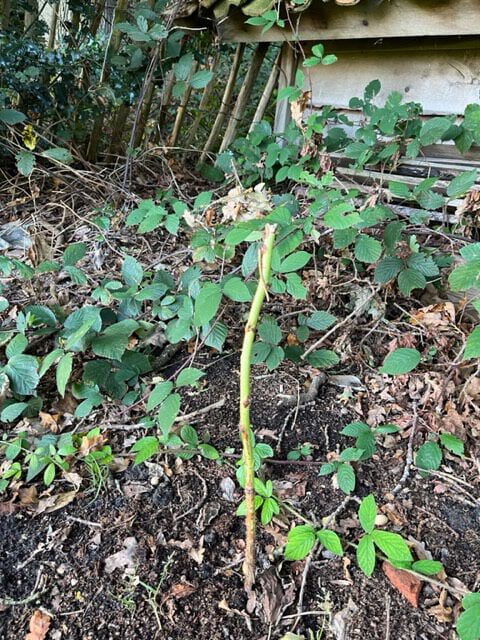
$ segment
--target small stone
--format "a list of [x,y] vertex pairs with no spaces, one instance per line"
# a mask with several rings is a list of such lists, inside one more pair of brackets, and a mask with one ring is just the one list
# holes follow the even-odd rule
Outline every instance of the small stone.
[[153,486],[158,486],[158,485],[160,482],[160,477],[158,476],[152,476],[150,479],[150,484]]
[[388,522],[388,518],[386,515],[382,514],[378,514],[375,519],[375,525],[378,526],[383,526],[387,524]]

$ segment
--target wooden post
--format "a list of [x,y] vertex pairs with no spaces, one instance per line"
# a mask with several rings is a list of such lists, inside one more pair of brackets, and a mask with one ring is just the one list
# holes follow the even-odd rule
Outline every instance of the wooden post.
[[259,43],[256,49],[249,69],[245,78],[238,96],[232,113],[229,120],[219,151],[222,152],[233,142],[238,124],[241,120],[244,114],[245,108],[250,97],[254,84],[259,72],[268,49],[269,43]]
[[220,62],[220,54],[218,54],[213,61],[210,67],[210,71],[212,72],[212,77],[209,83],[205,88],[201,98],[196,116],[191,126],[185,141],[185,147],[189,147],[192,143],[199,126],[205,114],[204,113],[208,104],[208,102],[215,87],[216,81],[216,72]]
[[[294,84],[297,67],[297,61],[296,52],[293,44],[285,42],[282,47],[278,88],[279,91],[286,87]],[[280,134],[284,133],[291,119],[290,105],[288,99],[277,102],[276,109],[274,129],[275,133]]]
[[54,2],[51,7],[51,18],[49,28],[48,45],[46,46],[50,49],[55,49],[55,44],[57,28],[58,20],[59,6],[59,2]]
[[126,123],[130,110],[130,106],[123,103],[118,108],[115,116],[111,134],[111,138],[107,154],[112,156],[117,155],[122,151],[123,135]]
[[277,57],[268,80],[263,93],[258,104],[256,111],[249,129],[249,133],[251,133],[256,125],[262,120],[278,79],[280,70],[281,50]]
[[238,71],[242,60],[245,47],[245,43],[240,43],[237,47],[232,65],[225,89],[222,99],[221,105],[210,134],[200,158],[200,163],[205,161],[208,152],[212,150],[215,145],[225,118],[228,112],[233,94]]
[[195,62],[191,70],[187,81],[187,85],[179,107],[178,106],[177,114],[174,125],[173,130],[168,142],[169,146],[174,147],[178,140],[180,133],[181,128],[184,118],[187,105],[192,91],[191,80],[193,76],[196,72],[200,63]]

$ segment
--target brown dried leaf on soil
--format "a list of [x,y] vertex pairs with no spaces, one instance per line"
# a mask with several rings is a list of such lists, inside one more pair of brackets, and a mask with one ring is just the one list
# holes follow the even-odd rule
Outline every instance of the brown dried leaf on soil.
[[38,505],[36,509],[36,514],[47,513],[51,513],[62,508],[66,506],[74,500],[78,492],[76,491],[72,491],[45,497],[39,500]]
[[44,640],[48,632],[51,622],[51,617],[40,610],[36,610],[33,614],[30,620],[29,627],[29,633],[26,633],[25,640]]
[[110,574],[117,569],[122,569],[126,572],[132,571],[135,566],[135,558],[138,547],[138,541],[133,537],[129,537],[124,540],[123,544],[124,548],[118,552],[108,556],[105,560],[105,572]]
[[39,412],[39,415],[41,422],[42,427],[53,433],[57,433],[61,430],[59,426],[58,422],[60,418],[60,414],[51,414],[44,412]]
[[448,623],[452,622],[453,618],[453,610],[451,606],[446,606],[447,596],[448,596],[447,592],[444,588],[440,593],[439,600],[439,604],[434,606],[427,609],[428,613],[432,615],[441,623]]
[[99,435],[87,436],[83,437],[80,445],[79,454],[82,456],[86,456],[92,452],[101,448],[107,441],[107,437],[103,434],[97,434]]
[[382,568],[386,576],[392,585],[411,603],[413,607],[418,608],[419,604],[419,599],[422,588],[422,582],[415,576],[405,571],[396,568],[386,561],[382,563]]
[[436,331],[444,329],[455,323],[455,306],[450,302],[445,302],[431,305],[421,308],[414,314],[410,318],[411,323],[415,325],[422,325],[422,326]]

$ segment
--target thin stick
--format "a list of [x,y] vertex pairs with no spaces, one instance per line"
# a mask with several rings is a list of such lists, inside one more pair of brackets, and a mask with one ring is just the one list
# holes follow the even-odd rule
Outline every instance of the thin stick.
[[275,62],[261,98],[259,102],[248,132],[251,133],[257,124],[262,120],[269,102],[272,94],[277,82],[280,70],[281,51],[280,51]]
[[243,565],[243,571],[245,578],[245,590],[250,594],[255,580],[255,544],[256,526],[254,481],[255,473],[252,432],[250,419],[251,387],[251,374],[252,354],[257,324],[266,294],[266,287],[270,280],[272,255],[275,237],[275,226],[267,224],[264,231],[264,242],[261,249],[261,258],[259,264],[259,278],[256,291],[253,299],[245,329],[240,366],[240,423],[239,427],[242,444],[245,470],[246,531],[245,559]]
[[418,416],[417,407],[415,403],[413,406],[413,413],[414,413],[411,430],[408,443],[407,454],[405,465],[402,475],[399,481],[391,493],[395,496],[400,492],[403,486],[407,479],[412,465],[413,459],[413,444],[417,426],[418,420]]

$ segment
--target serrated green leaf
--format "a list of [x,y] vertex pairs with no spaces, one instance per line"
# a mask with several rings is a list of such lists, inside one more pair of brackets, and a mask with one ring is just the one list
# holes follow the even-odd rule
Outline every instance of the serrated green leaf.
[[0,109],[0,122],[10,125],[15,125],[20,123],[26,120],[26,115],[18,110],[12,109]]
[[425,470],[437,470],[441,464],[443,456],[440,446],[435,442],[430,441],[423,444],[418,450],[415,457],[415,463],[418,468]]
[[477,286],[480,280],[480,259],[475,259],[454,269],[450,274],[448,279],[452,291],[462,291]]
[[338,355],[334,352],[330,350],[325,349],[321,349],[311,352],[306,358],[309,363],[316,368],[322,369],[327,368],[334,366],[339,363],[340,360]]
[[339,203],[330,209],[325,215],[324,220],[326,225],[331,228],[338,230],[348,229],[361,222],[361,217],[357,212],[353,211],[354,207],[348,203]]
[[133,446],[131,450],[134,453],[136,453],[134,460],[135,465],[139,464],[150,458],[158,452],[160,448],[160,444],[158,438],[154,436],[145,436],[136,442]]
[[198,446],[199,451],[203,457],[204,457],[211,460],[216,460],[220,458],[220,455],[216,448],[211,445],[203,443]]
[[62,398],[64,397],[65,393],[66,386],[70,377],[72,371],[73,365],[73,353],[67,353],[62,356],[57,365],[56,372],[56,382],[58,391]]
[[441,562],[432,560],[420,560],[413,563],[411,568],[415,571],[422,574],[427,575],[435,575],[441,572],[444,568]]
[[44,471],[43,477],[43,481],[46,487],[47,486],[48,486],[54,481],[56,473],[56,469],[55,464],[52,462],[47,465],[47,466]]
[[65,266],[73,266],[82,259],[86,255],[87,251],[87,245],[83,242],[78,242],[72,244],[68,246],[64,253],[63,257],[63,261]]
[[122,274],[125,281],[127,285],[132,286],[138,286],[142,282],[143,276],[143,268],[137,260],[131,256],[126,256],[123,263],[122,268]]
[[387,256],[380,260],[375,269],[374,276],[375,282],[379,283],[384,284],[388,282],[397,276],[402,269],[403,263],[399,258],[391,256]]
[[258,327],[258,335],[263,342],[273,346],[278,344],[282,338],[282,333],[280,328],[276,320],[270,316],[266,316],[261,322]]
[[273,498],[270,497],[265,499],[262,506],[261,515],[261,522],[264,526],[271,522],[274,515],[279,513],[280,509],[277,501]]
[[472,358],[480,358],[480,326],[477,326],[468,337],[467,340],[464,353],[464,360]]
[[308,292],[302,281],[301,277],[296,273],[288,273],[286,280],[286,288],[288,293],[297,299],[304,300],[307,298],[307,294]]
[[170,394],[173,389],[173,382],[169,381],[166,381],[156,384],[149,396],[147,403],[147,412],[151,412],[164,401],[166,397]]
[[323,331],[327,329],[334,324],[337,320],[335,316],[325,311],[316,311],[307,319],[306,323],[309,328],[319,331]]
[[16,164],[18,170],[22,175],[27,177],[32,173],[34,168],[36,164],[36,160],[34,154],[28,151],[22,150],[15,156]]
[[3,409],[0,415],[0,422],[12,422],[22,414],[24,410],[28,407],[28,403],[24,402],[19,402],[17,403],[13,403],[9,405]]
[[5,353],[8,359],[9,359],[16,355],[20,354],[24,352],[28,345],[28,341],[26,337],[22,334],[17,334],[9,343],[6,348]]
[[68,149],[60,147],[53,147],[40,152],[42,156],[51,160],[57,161],[64,164],[69,164],[73,162],[73,158],[71,153]]
[[175,383],[177,388],[183,386],[195,385],[199,379],[205,376],[205,373],[199,369],[194,367],[188,367],[190,368],[183,369],[177,377]]
[[39,382],[38,367],[38,363],[36,358],[32,356],[23,354],[19,354],[12,357],[4,368],[4,371],[10,379],[12,390],[16,393],[23,395],[33,395]]
[[357,260],[370,264],[378,261],[382,253],[382,244],[374,238],[365,234],[358,235],[355,245],[355,256]]
[[366,533],[370,533],[374,530],[376,517],[377,517],[377,506],[373,494],[371,494],[363,499],[360,505],[358,512],[359,520],[362,527]]
[[356,461],[360,460],[363,456],[364,450],[354,447],[350,447],[343,450],[340,455],[340,460],[343,462],[349,462]]
[[316,535],[314,527],[309,525],[299,525],[289,531],[287,542],[284,553],[286,560],[294,561],[304,559],[312,550],[315,544],[316,539]]
[[221,288],[218,284],[208,283],[203,285],[195,301],[194,312],[194,323],[197,328],[207,324],[216,314],[220,305],[222,297],[222,292]]
[[420,142],[422,146],[430,145],[440,140],[443,136],[450,128],[452,124],[450,120],[444,117],[433,117],[426,121],[423,125],[420,132]]
[[390,181],[388,187],[391,193],[395,196],[403,199],[408,200],[412,195],[408,186],[408,185],[403,182],[395,181]]
[[317,532],[317,536],[320,542],[326,549],[332,553],[341,557],[343,556],[343,549],[341,541],[338,535],[334,532],[330,530],[326,529],[322,529]]
[[281,273],[287,273],[295,271],[301,269],[309,262],[311,258],[311,254],[305,251],[299,251],[291,254],[284,259],[280,264],[278,271]]
[[424,289],[427,284],[425,277],[419,270],[415,269],[408,268],[401,271],[398,276],[398,284],[400,289],[404,294],[408,296],[415,289]]
[[241,302],[249,302],[252,298],[250,291],[242,279],[237,277],[229,279],[225,284],[223,288],[223,293],[229,298],[234,301]]
[[372,575],[375,568],[376,560],[375,549],[373,541],[370,535],[364,535],[359,542],[356,551],[357,562],[362,571],[369,577]]
[[164,435],[168,435],[173,424],[180,410],[181,398],[178,393],[173,393],[166,398],[161,405],[157,415],[157,419],[161,430]]
[[353,422],[348,424],[341,430],[341,434],[354,437],[358,437],[365,433],[370,433],[371,429],[369,425],[363,422]]
[[126,335],[118,335],[106,333],[94,338],[91,343],[93,351],[97,356],[120,361],[129,344],[129,337]]
[[410,348],[398,348],[391,353],[386,357],[380,370],[380,372],[390,375],[402,375],[408,373],[417,367],[421,359],[421,354],[416,349]]
[[387,557],[393,561],[402,561],[409,562],[413,560],[409,547],[403,538],[398,534],[393,532],[380,530],[374,530],[371,536],[375,543]]
[[41,378],[48,370],[53,364],[61,358],[64,353],[63,349],[55,349],[44,357],[41,363],[39,370],[39,377]]
[[355,487],[356,481],[355,473],[351,465],[347,463],[343,463],[338,466],[336,473],[338,485],[339,487],[344,493],[349,494],[354,491]]
[[447,195],[452,198],[458,198],[466,194],[475,183],[478,173],[476,169],[472,169],[474,170],[464,172],[459,175],[453,179],[450,183],[447,188]]

